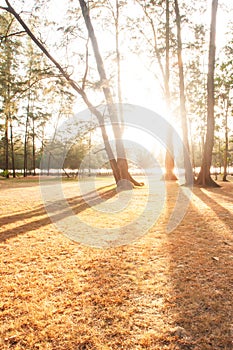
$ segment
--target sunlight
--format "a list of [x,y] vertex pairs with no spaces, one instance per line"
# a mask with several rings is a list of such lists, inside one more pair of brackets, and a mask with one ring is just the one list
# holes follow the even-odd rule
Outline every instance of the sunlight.
[[152,135],[145,131],[135,127],[127,125],[124,130],[123,137],[124,140],[132,141],[136,145],[134,146],[139,145],[146,149],[147,150],[155,156],[158,156],[160,151],[161,151],[161,145]]
[[[132,149],[139,151],[139,150],[151,153],[152,156],[156,158],[156,157],[160,156],[164,149],[163,145],[151,134],[146,131],[134,126],[130,125],[125,125],[122,138],[127,147],[127,145]],[[92,133],[90,137],[91,137],[91,142],[93,146],[100,145],[96,148],[101,148],[102,141],[100,129],[98,126]],[[111,125],[107,125],[106,128],[110,143],[114,143],[115,141]]]
[[166,110],[166,107],[164,99],[162,95],[161,88],[159,83],[152,72],[146,67],[144,62],[135,54],[130,53],[121,63],[122,67],[122,88],[123,102],[139,105],[155,111],[159,114],[165,114]]
[[[197,211],[203,215],[204,212],[205,221],[208,225],[208,230],[213,230],[213,232],[218,232],[222,234],[226,239],[230,233],[231,236],[232,232],[232,231],[226,223],[218,217],[213,209],[209,204],[204,202],[201,197],[199,194],[199,196],[194,193],[192,193],[192,201]],[[201,189],[201,190],[207,198],[213,198],[214,194],[213,193],[209,194],[209,192],[204,189]],[[224,206],[229,202],[225,201],[224,201]],[[222,195],[221,200],[221,201],[224,200]],[[229,214],[231,209],[232,208],[229,208]],[[218,203],[217,200],[216,203]]]
[[1,289],[0,312],[0,344],[2,349],[157,349],[232,349],[233,329],[232,313],[233,209],[233,117],[232,55],[233,37],[232,28],[233,0],[166,1],[124,0],[107,1],[69,0],[0,0],[0,221],[0,253]]

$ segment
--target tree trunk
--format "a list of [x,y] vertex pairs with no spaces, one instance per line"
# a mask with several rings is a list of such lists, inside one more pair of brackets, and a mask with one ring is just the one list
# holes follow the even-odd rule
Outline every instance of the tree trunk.
[[204,147],[201,169],[197,179],[197,184],[201,186],[208,187],[220,187],[211,177],[210,171],[212,160],[212,154],[214,143],[214,131],[215,127],[214,108],[215,103],[214,98],[214,80],[215,58],[215,53],[216,49],[215,47],[216,25],[216,18],[217,14],[218,0],[212,0],[212,4],[211,25],[210,30],[209,53],[208,67],[207,88],[207,129]]
[[13,178],[17,177],[16,176],[15,167],[15,159],[14,146],[13,131],[12,119],[10,119],[10,132],[11,148],[11,156],[12,166],[12,170]]
[[[151,27],[153,35],[153,45],[154,53],[158,62],[158,66],[161,73],[162,78],[163,82],[164,94],[165,99],[168,113],[170,113],[171,108],[169,80],[170,76],[169,72],[170,70],[169,56],[170,50],[170,18],[169,1],[171,0],[166,0],[166,13],[165,44],[166,48],[165,55],[165,70],[162,62],[161,53],[159,49],[158,44],[157,35],[155,25],[153,19],[148,12],[147,5],[146,3],[141,5],[143,9],[145,15]],[[174,173],[174,155],[172,137],[172,131],[170,128],[167,138],[166,150],[165,163],[165,171],[164,180],[178,180]]]
[[11,67],[11,61],[9,56],[9,52],[10,48],[9,47],[9,43],[7,43],[7,49],[8,47],[7,56],[7,67],[6,78],[7,84],[5,100],[5,134],[4,132],[5,140],[5,174],[6,178],[9,178],[9,124],[11,113],[10,98],[11,100],[10,91],[10,87]]
[[32,162],[33,172],[33,176],[37,175],[36,174],[36,154],[35,137],[35,121],[33,116],[32,121]]
[[229,101],[229,97],[227,97],[227,104],[225,114],[225,140],[224,157],[224,168],[223,177],[223,181],[225,182],[229,181],[227,180],[227,176],[228,158],[228,117]]
[[24,165],[23,176],[26,177],[27,177],[27,144],[28,134],[27,136],[28,132],[28,117],[26,120],[25,132],[24,139]]
[[188,136],[187,115],[186,111],[185,94],[184,73],[183,68],[182,49],[181,26],[181,20],[179,7],[178,0],[175,0],[175,12],[176,16],[177,36],[177,52],[179,72],[179,80],[180,102],[180,111],[182,127],[183,137],[183,143],[184,151],[183,149],[184,159],[185,177],[186,183],[187,185],[191,183],[192,181],[192,174],[189,174],[187,169],[189,168],[189,156],[190,152],[189,147]]
[[[166,52],[165,56],[166,54],[165,60],[166,58],[165,73],[164,85],[165,89],[165,96],[168,113],[170,113],[171,107],[171,100],[169,83],[170,77],[170,56],[169,58],[170,50],[170,19],[169,0],[166,0]],[[165,180],[172,181],[176,181],[177,179],[176,175],[174,173],[174,168],[175,166],[174,159],[173,140],[172,142],[173,137],[172,133],[172,129],[171,128],[167,136],[167,146],[165,160],[165,177],[164,175]]]
[[122,132],[120,123],[118,117],[117,109],[114,103],[112,94],[110,88],[105,69],[104,64],[102,57],[100,53],[98,44],[91,21],[86,3],[84,0],[79,0],[82,11],[83,16],[92,45],[98,71],[102,86],[103,91],[107,105],[108,110],[111,122],[115,140],[116,145],[117,159],[117,164],[113,159],[111,163],[114,163],[114,168],[117,172],[117,179],[120,174],[120,180],[127,180],[127,182],[124,181],[122,182],[118,180],[117,183],[121,188],[122,185],[127,188],[131,188],[132,184],[138,186],[143,185],[134,180],[129,173],[128,169],[128,165],[124,145],[122,139]]
[[9,178],[9,138],[8,134],[9,114],[7,111],[5,118],[5,131],[4,136],[5,154],[5,177],[8,178]]
[[121,79],[121,60],[119,46],[119,6],[120,8],[119,2],[120,1],[116,0],[116,7],[115,26],[115,40],[116,52],[117,72],[117,87],[118,97],[119,111],[118,109],[119,116],[119,120],[121,124],[121,130],[123,134],[124,128],[124,122],[122,104],[122,98]]
[[23,176],[26,177],[27,177],[27,165],[28,152],[27,148],[28,144],[28,129],[29,119],[30,101],[30,95],[29,93],[28,102],[26,116],[25,130],[24,141],[24,167]]
[[168,135],[167,144],[167,148],[165,158],[165,172],[164,179],[167,181],[175,181],[177,180],[177,176],[174,173],[174,166],[175,168],[174,159],[174,155],[171,153],[170,153],[169,149],[173,149],[173,147],[171,142],[169,147],[169,136],[172,137],[172,135]]

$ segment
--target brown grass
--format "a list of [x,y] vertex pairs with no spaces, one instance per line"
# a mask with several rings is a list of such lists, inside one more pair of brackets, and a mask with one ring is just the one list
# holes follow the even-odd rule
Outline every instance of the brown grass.
[[[196,188],[188,211],[184,219],[177,229],[170,234],[166,233],[167,219],[173,208],[178,186],[173,183],[167,183],[168,194],[164,211],[155,225],[144,237],[129,245],[108,249],[98,249],[83,246],[64,237],[50,221],[44,209],[40,194],[38,183],[19,180],[9,182],[1,180],[0,185],[1,226],[0,241],[1,292],[0,307],[0,349],[80,350],[91,349],[105,350],[110,349],[198,349],[202,350],[233,349],[233,215],[233,183],[221,183],[222,188],[207,190]],[[108,225],[109,217],[98,216],[94,211],[78,199],[74,183],[66,182],[64,186],[70,205],[86,220],[91,216],[96,215],[93,221],[98,225]],[[147,189],[136,190],[131,209],[133,218],[138,207],[139,212]],[[102,188],[101,195],[111,199],[105,192],[110,189]],[[110,184],[109,180],[100,184],[100,188]],[[125,219],[130,220],[128,211]]]

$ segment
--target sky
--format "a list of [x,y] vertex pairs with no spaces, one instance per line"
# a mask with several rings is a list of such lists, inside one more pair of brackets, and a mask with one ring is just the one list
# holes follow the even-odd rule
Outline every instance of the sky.
[[[164,116],[166,119],[167,113],[166,108],[162,98],[161,92],[158,81],[153,76],[149,70],[142,63],[141,59],[135,54],[127,54],[127,59],[122,61],[122,83],[124,96],[123,101],[128,103],[135,104],[149,108]],[[219,0],[219,4],[217,24],[217,44],[219,48],[221,46],[225,31],[225,23],[229,21],[231,13],[223,12],[221,5],[229,5],[229,0]],[[50,20],[60,20],[63,16],[66,2],[63,0],[51,0],[50,8],[47,14]],[[211,0],[207,0],[208,5],[207,6],[208,10],[204,16],[204,20],[209,27],[210,19]],[[80,103],[80,97],[78,97],[74,109],[75,114],[81,108],[83,108],[83,104]],[[108,40],[112,40],[113,39],[106,35],[105,37],[101,37],[101,43],[104,42],[106,47],[108,46]],[[35,0],[25,0],[25,9],[36,3]],[[20,9],[22,2],[18,0],[17,2],[11,0],[12,6],[15,2],[15,7]],[[50,36],[50,40],[56,41],[58,37],[54,33],[54,38]],[[136,131],[134,137],[139,140],[140,137]],[[0,0],[0,5],[5,5],[5,1]],[[109,45],[112,46],[112,41]],[[177,123],[174,120],[174,125]],[[133,7],[132,5],[131,10],[132,12]]]
[[[142,63],[139,57],[135,54],[130,54],[130,58],[127,51],[128,57],[122,61],[122,71],[123,91],[125,96],[125,102],[136,103],[155,109],[160,113],[165,113],[165,107],[162,102],[162,98],[158,82],[154,78],[147,68]],[[224,37],[225,27],[225,23],[228,22],[231,15],[230,13],[223,12],[222,5],[229,5],[229,0],[219,0],[219,4],[217,26],[217,44],[220,48]],[[50,20],[58,20],[62,19],[65,9],[65,5],[66,1],[62,0],[50,0],[50,8],[47,14]],[[106,35],[103,37],[104,33],[101,31],[101,41],[100,50],[104,42],[106,47],[108,46],[108,40],[110,40],[109,46],[112,46],[112,37]],[[207,8],[208,10],[204,16],[204,20],[209,26],[210,18],[211,0],[207,0],[208,5]],[[37,3],[33,0],[25,0],[24,8],[27,9],[29,5]],[[12,4],[16,3],[15,7],[21,8],[22,1],[17,1],[11,0]],[[50,37],[50,40],[54,40],[55,43],[58,37],[54,33],[54,37]],[[4,0],[0,0],[0,5],[4,6],[5,2]],[[131,12],[137,6],[133,5],[131,8]],[[79,98],[76,109],[80,103]]]

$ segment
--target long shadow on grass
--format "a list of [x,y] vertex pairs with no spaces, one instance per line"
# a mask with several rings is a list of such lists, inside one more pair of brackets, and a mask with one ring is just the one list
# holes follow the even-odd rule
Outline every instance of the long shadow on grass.
[[211,196],[212,192],[214,194],[218,193],[220,199],[223,194],[224,199],[228,202],[232,202],[233,195],[231,194],[230,194],[226,196],[226,193],[218,192],[217,192],[216,188],[215,190],[211,189],[208,189],[208,194],[209,192],[210,196],[203,192],[201,189],[197,188],[195,191],[195,193],[208,207],[212,209],[216,216],[220,220],[227,226],[232,230],[233,230],[233,213],[217,202],[217,200],[212,198]]
[[160,269],[160,276],[156,277],[158,270],[158,265],[153,261],[157,261],[156,249],[152,251],[150,244],[142,246],[140,244],[135,246],[131,245],[108,250],[107,252],[103,251],[97,258],[89,262],[89,266],[85,269],[88,271],[88,289],[90,292],[85,300],[86,306],[91,312],[89,316],[93,321],[88,323],[89,331],[98,332],[101,336],[103,344],[109,346],[109,349],[165,349],[176,349],[162,346],[167,345],[171,345],[175,342],[171,337],[167,337],[163,327],[168,320],[165,306],[167,294],[165,282]]
[[[69,204],[69,208],[61,210],[59,204],[61,204],[65,201],[58,201],[53,203],[53,207],[57,207],[53,211],[53,215],[50,215],[51,219],[48,217],[44,206],[42,205],[35,209],[20,214],[16,214],[0,218],[0,227],[3,225],[13,224],[19,222],[17,226],[11,229],[3,229],[0,233],[0,243],[8,239],[27,232],[30,231],[36,230],[51,223],[51,221],[56,222],[70,216],[70,209],[72,209],[75,214],[78,214],[90,207],[90,205],[80,196],[76,196],[66,200]],[[112,188],[112,184],[111,186],[105,186],[97,189],[97,195],[95,190],[89,192],[85,194],[85,198],[88,199],[89,203],[91,202],[91,206],[98,205],[101,201],[110,199],[114,197],[117,193],[116,188]],[[19,224],[23,220],[31,220],[24,224]],[[111,187],[111,188],[107,190],[105,189]],[[41,216],[41,218],[37,218]]]
[[221,197],[225,197],[231,202],[233,202],[233,183],[231,182],[225,183],[227,182],[221,182],[223,183],[219,183],[221,187],[224,183],[226,185],[220,188],[208,188],[208,192],[213,193],[219,194]]
[[[190,338],[191,340],[190,344],[179,349],[203,349],[207,350],[218,349],[232,349],[232,335],[233,312],[232,308],[233,288],[232,245],[226,246],[224,243],[224,232],[219,232],[208,226],[208,222],[205,219],[205,212],[202,213],[193,205],[182,223],[183,229],[179,228],[169,235],[170,267],[170,273],[173,290],[174,315],[176,315],[176,324],[184,329],[184,340]],[[193,191],[218,215],[218,219],[225,221],[218,213],[218,210],[225,210],[219,205],[216,206],[216,202],[202,193],[198,188]]]
[[116,250],[112,250],[112,254],[103,252],[98,258],[93,261],[90,261],[89,266],[86,268],[88,272],[88,290],[90,291],[89,295],[85,297],[86,308],[91,309],[91,313],[90,317],[93,321],[89,325],[90,329],[101,334],[101,338],[105,345],[111,345],[111,348],[118,348],[113,346],[117,344],[120,347],[130,348],[127,342],[131,343],[130,334],[130,329],[132,325],[132,318],[129,316],[133,309],[132,302],[132,295],[137,289],[137,281],[133,278],[134,268],[131,261],[131,257],[127,257],[127,254],[122,253],[123,248],[117,248]]

